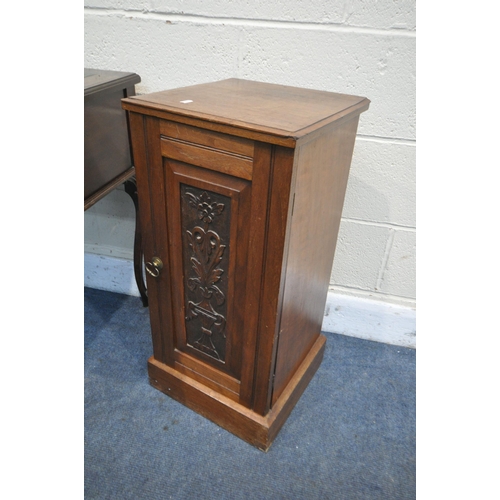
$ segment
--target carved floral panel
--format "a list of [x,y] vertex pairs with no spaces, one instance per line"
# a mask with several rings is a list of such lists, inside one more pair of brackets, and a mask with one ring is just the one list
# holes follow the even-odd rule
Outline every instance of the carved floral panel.
[[181,201],[185,303],[185,320],[187,341],[188,345],[218,361],[225,362],[226,352],[226,326],[228,283],[230,219],[230,198],[213,192],[181,184]]

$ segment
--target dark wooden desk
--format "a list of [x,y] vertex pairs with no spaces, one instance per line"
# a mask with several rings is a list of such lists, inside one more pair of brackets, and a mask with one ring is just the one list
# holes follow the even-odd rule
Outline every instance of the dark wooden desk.
[[118,186],[124,184],[125,190],[133,200],[136,213],[136,225],[134,241],[134,269],[136,281],[144,306],[148,305],[147,293],[142,270],[142,242],[138,212],[139,208],[135,178],[135,172],[129,137],[128,114],[121,108],[121,98],[135,96],[135,84],[142,81],[137,74],[131,73],[84,68],[84,132],[85,136],[84,151],[84,210],[88,209]]

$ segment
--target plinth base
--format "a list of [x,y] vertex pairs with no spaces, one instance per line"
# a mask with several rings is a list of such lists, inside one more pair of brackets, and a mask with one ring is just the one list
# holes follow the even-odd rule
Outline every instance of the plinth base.
[[320,365],[323,358],[326,336],[320,335],[279,398],[268,413],[264,416],[260,415],[171,367],[160,362],[151,357],[148,362],[148,370],[151,385],[235,435],[261,450],[267,451],[295,405]]

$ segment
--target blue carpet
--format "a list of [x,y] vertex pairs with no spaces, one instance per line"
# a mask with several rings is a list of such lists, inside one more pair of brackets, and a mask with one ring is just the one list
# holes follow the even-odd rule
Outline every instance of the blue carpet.
[[86,288],[85,295],[85,498],[123,500],[245,499],[402,500],[415,498],[415,350],[328,333],[324,361],[267,453],[260,451],[149,386],[146,361],[152,353],[148,308],[143,308],[139,298]]

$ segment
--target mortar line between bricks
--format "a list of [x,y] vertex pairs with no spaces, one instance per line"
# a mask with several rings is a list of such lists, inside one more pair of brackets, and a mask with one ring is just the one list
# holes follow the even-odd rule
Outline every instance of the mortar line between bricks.
[[173,24],[181,23],[222,25],[245,26],[268,28],[276,28],[302,30],[308,30],[340,32],[347,33],[416,38],[416,31],[404,29],[394,29],[372,28],[337,24],[333,23],[328,24],[324,23],[304,22],[281,20],[251,19],[228,17],[215,17],[191,14],[166,13],[146,11],[101,8],[94,7],[90,8],[84,8],[85,13],[99,16],[122,17],[157,20]]
[[416,146],[416,139],[409,139],[390,137],[384,137],[380,136],[372,135],[357,134],[357,139],[372,142],[382,143],[389,144],[387,143],[412,146]]
[[355,286],[341,285],[329,283],[329,292],[334,293],[342,293],[357,298],[377,300],[391,300],[398,305],[414,309],[416,308],[416,299],[409,297],[378,291],[360,288]]
[[342,221],[358,223],[361,225],[367,225],[387,228],[397,230],[399,231],[416,232],[416,227],[393,223],[387,223],[368,220],[354,218],[348,217],[342,217]]
[[382,286],[384,276],[386,271],[387,265],[392,248],[394,240],[394,231],[392,227],[389,232],[389,233],[383,258],[380,267],[375,287],[375,291],[380,291]]

